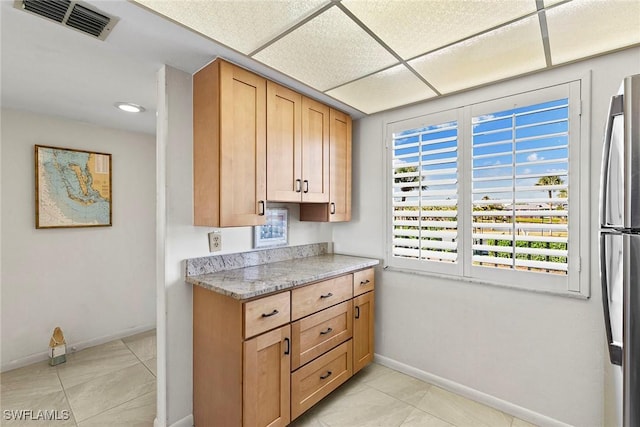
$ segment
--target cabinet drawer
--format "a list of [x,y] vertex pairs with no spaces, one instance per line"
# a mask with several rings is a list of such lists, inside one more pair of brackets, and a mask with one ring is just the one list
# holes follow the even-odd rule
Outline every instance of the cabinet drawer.
[[349,340],[291,374],[291,420],[296,418],[339,386],[352,376],[352,340]]
[[290,322],[290,292],[284,292],[275,295],[248,302],[244,304],[244,337],[245,339]]
[[335,306],[329,308],[307,317],[292,323],[292,356],[291,369],[292,371],[309,362],[330,349],[352,337],[352,305],[351,301],[347,301]]
[[292,320],[296,320],[319,311],[323,309],[347,300],[352,298],[352,282],[353,276],[349,274],[301,288],[292,290]]
[[353,295],[356,296],[372,290],[374,289],[375,282],[374,277],[374,268],[370,268],[365,270],[359,271],[354,273],[353,284]]

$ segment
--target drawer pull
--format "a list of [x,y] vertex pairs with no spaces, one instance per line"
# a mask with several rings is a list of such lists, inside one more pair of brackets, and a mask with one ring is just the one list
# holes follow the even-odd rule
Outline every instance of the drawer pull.
[[320,379],[323,380],[327,378],[332,375],[332,371],[327,371],[327,373],[323,375],[320,376]]
[[333,296],[333,295],[330,291],[329,293],[322,295],[320,295],[320,298],[323,299],[328,298]]
[[261,315],[263,318],[270,317],[279,313],[280,312],[276,309],[275,309],[270,313],[264,313]]
[[320,335],[325,335],[330,333],[334,330],[330,327],[329,327],[325,330],[320,332]]
[[289,355],[290,353],[291,347],[290,343],[290,339],[287,337],[285,338],[284,339],[286,346],[286,348],[284,352],[285,355]]
[[366,279],[366,280],[360,282],[360,285],[365,285],[370,283],[370,280]]

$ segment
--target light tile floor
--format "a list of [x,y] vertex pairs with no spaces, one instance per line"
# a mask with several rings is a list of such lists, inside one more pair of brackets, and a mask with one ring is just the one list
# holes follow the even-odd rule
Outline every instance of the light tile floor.
[[497,410],[449,392],[430,384],[375,363],[365,368],[339,388],[293,422],[290,427],[367,427],[372,426],[391,427],[534,427],[533,425]]
[[[156,414],[156,336],[154,330],[69,354],[66,363],[51,368],[46,361],[0,374],[0,406],[2,410],[1,426],[103,427],[151,427]],[[292,423],[291,427],[484,427],[533,427],[533,425],[496,410],[383,366],[374,363],[364,369],[343,385]],[[33,410],[35,414],[39,410],[57,411],[60,416],[68,411],[70,419],[55,421],[9,421],[5,419],[5,410]]]
[[[1,426],[107,427],[151,427],[156,414],[156,330],[146,332],[69,354],[65,363],[52,368],[46,361],[0,374],[0,406],[2,410]],[[28,420],[7,420],[7,411],[33,411],[31,417],[36,419],[40,410],[58,417],[58,421]]]

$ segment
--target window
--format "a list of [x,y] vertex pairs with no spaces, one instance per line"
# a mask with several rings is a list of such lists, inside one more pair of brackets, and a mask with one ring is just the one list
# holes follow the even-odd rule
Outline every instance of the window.
[[499,268],[521,269],[567,274],[568,210],[568,102],[566,98],[535,105],[517,108],[472,118],[472,236],[473,264]]
[[577,82],[460,108],[455,110],[389,124],[390,189],[389,266],[463,277],[467,279],[552,292],[588,294],[586,289],[580,287],[580,222],[587,220],[580,213],[580,86]]
[[457,122],[447,122],[401,132],[393,139],[394,160],[393,183],[393,256],[415,259],[432,260],[453,263],[457,262],[457,193],[456,188],[458,171],[457,150]]

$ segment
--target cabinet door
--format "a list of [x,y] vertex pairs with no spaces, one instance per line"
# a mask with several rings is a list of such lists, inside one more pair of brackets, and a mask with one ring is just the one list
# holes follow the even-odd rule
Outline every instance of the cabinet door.
[[243,384],[243,427],[262,427],[266,426],[275,427],[288,425],[290,420],[290,361],[291,345],[290,324],[244,342]]
[[322,103],[303,97],[302,102],[302,202],[319,203],[327,203],[329,199],[329,159],[330,155],[329,144],[329,132],[330,108]]
[[351,220],[351,162],[352,124],[351,117],[334,109],[330,109],[329,140],[329,203],[321,204],[303,203],[300,208],[300,220],[307,221],[338,222]]
[[266,179],[266,80],[254,74],[221,60],[220,67],[220,177],[220,226],[243,226],[260,225],[265,223]]
[[330,121],[330,192],[329,221],[351,221],[351,166],[352,122],[350,116],[331,108]]
[[267,197],[268,201],[291,202],[300,202],[302,193],[302,169],[301,122],[302,96],[295,92],[269,81],[267,81]]
[[371,362],[374,354],[374,290],[361,295],[353,299],[354,308],[353,339],[353,370],[354,374]]

